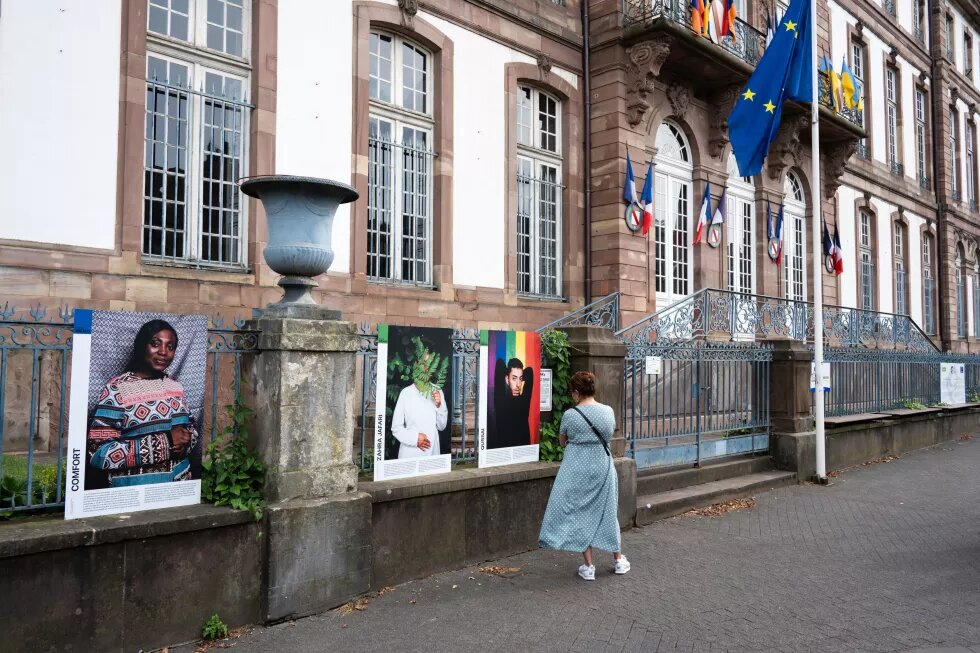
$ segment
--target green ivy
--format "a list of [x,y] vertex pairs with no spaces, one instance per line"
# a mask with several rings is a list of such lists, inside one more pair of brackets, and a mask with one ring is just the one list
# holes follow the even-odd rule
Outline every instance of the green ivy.
[[905,409],[912,410],[921,410],[927,408],[924,404],[910,400],[904,400],[902,405]]
[[541,335],[543,357],[545,364],[552,369],[552,406],[551,419],[541,424],[540,459],[544,461],[562,461],[564,451],[559,442],[559,429],[564,411],[572,405],[569,391],[570,367],[570,351],[566,332],[550,329]]
[[224,505],[251,513],[258,521],[266,504],[263,494],[266,471],[265,463],[248,447],[248,423],[253,411],[244,404],[240,397],[236,397],[234,403],[224,408],[231,422],[208,447],[202,465],[202,498],[216,505]]

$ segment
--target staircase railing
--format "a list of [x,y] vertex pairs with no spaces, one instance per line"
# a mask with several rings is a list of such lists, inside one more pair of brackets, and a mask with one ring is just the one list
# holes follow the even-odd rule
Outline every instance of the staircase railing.
[[559,329],[571,326],[594,326],[612,329],[614,331],[618,330],[620,325],[620,293],[617,291],[599,299],[537,329],[537,333],[542,333],[550,329]]

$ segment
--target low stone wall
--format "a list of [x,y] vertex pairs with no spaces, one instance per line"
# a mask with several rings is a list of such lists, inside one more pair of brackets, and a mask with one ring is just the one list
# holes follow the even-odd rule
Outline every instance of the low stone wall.
[[[372,496],[373,590],[444,571],[537,548],[537,537],[558,464],[530,463],[496,468],[459,470],[447,475],[392,481],[360,483],[359,490]],[[622,529],[633,527],[636,508],[636,467],[631,459],[619,458],[616,462],[619,485],[619,518]]]
[[[55,515],[16,519],[0,524],[0,652],[61,650],[115,652],[152,649],[197,639],[204,621],[216,612],[229,627],[294,618],[330,609],[366,591],[537,548],[538,532],[558,464],[535,463],[487,469],[463,469],[444,475],[360,485],[359,491],[319,500],[296,500],[270,505],[262,522],[255,522],[248,514],[207,504],[115,516],[66,521]],[[634,524],[636,473],[632,459],[616,459],[620,490],[619,519],[624,529]]]
[[[909,451],[955,440],[961,436],[980,433],[980,406],[972,404],[958,407],[931,408],[920,410],[899,410],[840,418],[828,418],[826,430],[826,468],[830,471],[856,465],[889,455],[896,455]],[[774,433],[771,438],[771,453],[779,468],[797,472],[798,478],[804,480],[815,476],[815,432],[783,434]]]
[[146,650],[199,638],[203,622],[215,612],[231,627],[261,621],[263,526],[245,513],[205,504],[191,507],[150,511],[128,515],[65,521],[57,517],[17,519],[0,526],[0,621],[3,625],[0,651],[94,651],[105,652]]

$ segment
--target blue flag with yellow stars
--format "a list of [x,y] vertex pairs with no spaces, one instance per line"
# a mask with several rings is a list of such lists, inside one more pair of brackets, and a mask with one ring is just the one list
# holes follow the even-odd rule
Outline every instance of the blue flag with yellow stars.
[[812,75],[813,57],[810,18],[810,0],[792,0],[776,29],[775,35],[739,97],[728,119],[730,141],[741,176],[752,176],[760,174],[764,160],[779,128],[784,100],[789,99],[808,103],[813,101]]

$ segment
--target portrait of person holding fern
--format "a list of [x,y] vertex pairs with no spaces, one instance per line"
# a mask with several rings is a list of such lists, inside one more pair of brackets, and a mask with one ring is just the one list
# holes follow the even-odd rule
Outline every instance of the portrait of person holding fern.
[[397,455],[392,451],[386,451],[385,459],[404,459],[437,456],[450,453],[449,428],[450,402],[446,390],[451,358],[451,331],[440,329],[418,329],[391,327],[391,342],[402,344],[388,363],[388,404],[395,399],[389,422],[390,432],[397,444]]

